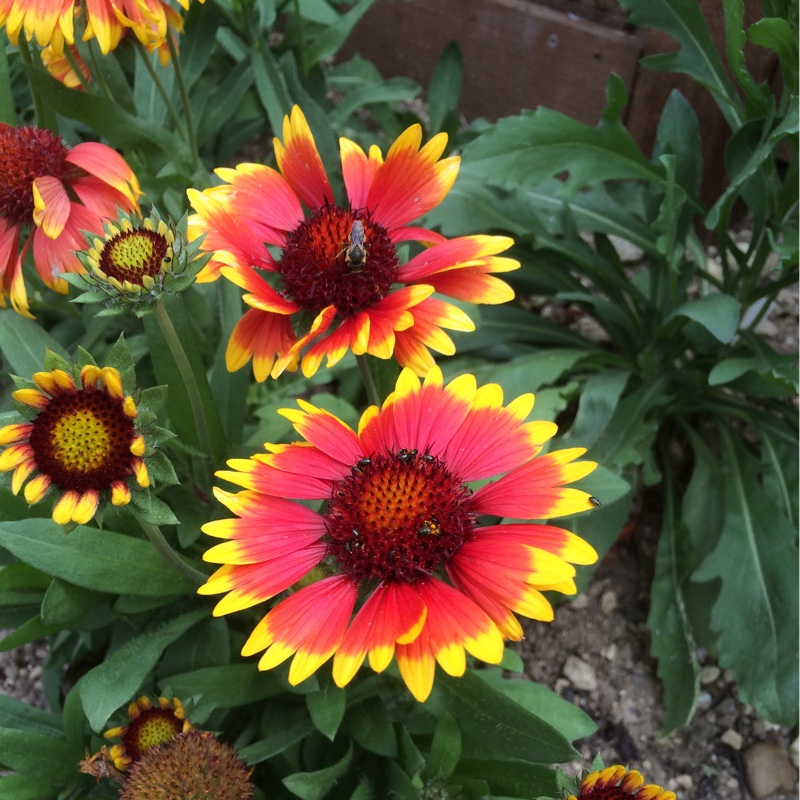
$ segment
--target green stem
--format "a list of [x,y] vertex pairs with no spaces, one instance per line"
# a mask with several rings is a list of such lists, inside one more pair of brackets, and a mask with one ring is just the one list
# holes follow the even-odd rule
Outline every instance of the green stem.
[[[106,81],[98,61],[96,49],[98,47],[95,41],[88,41],[87,48],[90,65],[90,72],[95,82],[100,88],[107,98],[116,102],[114,94]],[[65,47],[65,54],[69,49]]]
[[168,30],[167,42],[184,111],[186,134],[188,143],[191,151],[192,165],[193,169],[197,170],[199,166],[199,158],[196,137],[191,108],[178,53],[173,37]]
[[297,28],[297,47],[299,58],[301,74],[304,80],[307,75],[305,41],[304,38],[304,27],[303,18],[300,12],[300,7],[299,0],[294,0],[295,14],[295,21]]
[[168,94],[151,62],[151,55],[143,44],[137,39],[134,40],[143,62],[155,85],[175,126],[177,132],[180,133],[183,128],[175,107],[172,103]]
[[188,394],[192,412],[196,425],[199,441],[204,452],[209,456],[212,452],[205,412],[197,381],[185,351],[162,300],[158,300],[154,305],[154,316],[166,340],[171,353],[175,361]]
[[[29,85],[33,101],[35,118],[37,126],[43,128],[47,128],[50,116],[46,105],[41,97],[36,91],[33,84],[29,81]],[[18,45],[21,61],[28,66],[33,66],[33,59],[29,45],[24,33],[18,37]]]
[[167,541],[159,527],[139,519],[139,523],[142,528],[155,548],[165,561],[179,573],[198,585],[204,584],[207,579],[207,575],[192,567],[180,558]]
[[82,87],[87,94],[94,94],[95,90],[94,89],[84,75],[83,71],[74,56],[69,46],[65,44],[64,49],[64,55],[71,68],[76,75]]
[[0,40],[0,122],[4,122],[13,126],[17,124],[17,117],[13,102],[13,96],[8,63],[8,53],[6,45],[6,38],[4,35]]
[[370,370],[366,355],[357,355],[356,360],[360,371],[367,395],[368,400],[370,404],[380,407],[380,400],[374,380]]

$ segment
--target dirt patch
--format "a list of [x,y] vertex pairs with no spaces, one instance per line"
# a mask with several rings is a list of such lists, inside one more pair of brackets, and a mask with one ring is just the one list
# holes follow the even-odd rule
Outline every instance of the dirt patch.
[[[583,759],[565,767],[570,774],[578,776],[599,752],[606,765],[618,763],[640,770],[646,780],[676,792],[681,800],[743,800],[750,797],[746,754],[759,742],[776,746],[767,749],[765,757],[777,754],[796,781],[796,768],[788,758],[796,732],[760,720],[750,706],[738,702],[736,688],[729,673],[718,668],[703,651],[699,653],[702,668],[699,707],[690,724],[665,739],[661,737],[663,718],[662,691],[656,672],[656,662],[649,657],[650,635],[646,623],[659,522],[656,512],[644,518],[632,536],[615,545],[598,568],[585,593],[575,601],[557,607],[554,623],[526,622],[526,639],[516,647],[526,665],[526,675],[554,690],[588,713],[598,724],[598,733],[577,743]],[[788,800],[797,793],[790,789],[758,795],[771,800]],[[764,751],[758,747],[747,758],[760,760]]]

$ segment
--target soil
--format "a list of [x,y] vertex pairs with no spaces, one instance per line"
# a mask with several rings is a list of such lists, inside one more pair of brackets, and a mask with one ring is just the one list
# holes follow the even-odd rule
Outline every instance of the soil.
[[[564,767],[572,775],[579,776],[599,753],[606,765],[619,763],[640,771],[646,781],[676,792],[679,800],[749,800],[754,797],[784,800],[795,797],[797,769],[789,754],[797,755],[797,733],[760,720],[751,707],[739,702],[733,679],[702,652],[698,653],[702,668],[699,707],[689,725],[662,739],[663,715],[662,692],[654,660],[649,657],[650,637],[646,622],[659,522],[655,496],[633,534],[614,546],[598,568],[584,594],[572,602],[557,606],[553,623],[528,622],[525,626],[526,637],[518,647],[529,677],[551,688],[587,712],[599,726],[596,733],[576,744],[583,759]],[[760,759],[775,757],[789,773],[785,790],[754,794],[748,788],[752,770],[765,765],[775,774],[775,768]],[[755,747],[756,743],[770,743],[774,748]],[[755,757],[756,767],[746,768]]]

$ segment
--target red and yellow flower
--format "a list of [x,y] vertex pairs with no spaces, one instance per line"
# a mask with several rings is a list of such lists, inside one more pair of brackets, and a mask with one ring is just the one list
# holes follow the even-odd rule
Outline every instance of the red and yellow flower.
[[[28,0],[0,0],[0,26],[5,26],[9,40],[16,46],[22,31],[29,41],[35,39],[39,45],[52,47],[55,55],[62,55],[65,45],[74,45],[76,20],[83,25],[83,40],[96,39],[102,53],[107,54],[116,48],[127,30],[131,30],[150,51],[158,50],[162,63],[170,58],[166,47],[167,36],[182,31],[182,19],[179,13],[164,0],[63,0],[39,0],[33,3]],[[184,9],[189,9],[189,0],[177,0]]]
[[112,746],[108,754],[116,769],[123,771],[153,748],[163,745],[182,734],[192,731],[193,727],[186,717],[185,710],[180,700],[173,698],[171,702],[167,697],[158,697],[157,708],[147,696],[141,696],[128,707],[129,724],[108,729],[103,735],[108,739],[121,738],[122,741]]
[[677,800],[674,792],[665,790],[654,784],[645,784],[642,775],[637,771],[633,770],[629,771],[621,765],[614,765],[601,770],[591,772],[582,781],[578,796],[570,795],[567,800]]
[[[51,131],[32,127],[17,128],[0,123],[0,306],[5,307],[7,297],[17,313],[31,317],[22,266],[28,251],[32,249],[34,264],[41,279],[48,287],[65,294],[68,284],[59,276],[66,272],[82,272],[83,268],[74,252],[85,248],[84,231],[102,233],[104,217],[116,218],[118,208],[128,211],[136,210],[141,192],[136,177],[122,157],[108,146],[93,142],[81,143],[70,149]],[[28,229],[30,233],[20,249],[21,236]]]
[[[432,689],[436,661],[449,675],[462,675],[466,665],[465,651],[489,663],[501,662],[505,639],[520,639],[523,631],[514,613],[546,621],[554,616],[543,590],[575,593],[574,564],[594,563],[597,555],[591,546],[571,532],[551,525],[524,522],[483,524],[482,517],[544,520],[590,509],[598,502],[587,493],[565,485],[592,472],[595,463],[577,460],[585,451],[575,447],[541,455],[542,445],[557,432],[553,422],[526,421],[535,399],[528,393],[503,406],[502,390],[495,383],[478,388],[474,377],[466,374],[444,385],[441,371],[434,366],[423,382],[406,368],[382,408],[368,407],[356,432],[333,415],[300,399],[299,408],[282,411],[305,441],[266,446],[267,453],[233,461],[217,475],[244,488],[240,492],[216,491],[217,497],[236,517],[206,523],[204,533],[227,540],[206,551],[205,560],[222,565],[199,590],[203,594],[226,593],[214,609],[215,616],[249,608],[293,587],[297,590],[276,604],[255,628],[241,652],[248,656],[265,650],[258,668],[271,669],[294,655],[288,678],[293,685],[305,680],[333,655],[333,677],[339,687],[348,684],[367,657],[373,670],[382,672],[396,656],[401,675],[415,697],[424,702]],[[308,507],[308,501],[325,501],[319,512]],[[495,479],[473,490],[469,484]]]
[[[412,125],[393,143],[384,159],[377,145],[365,153],[354,141],[340,139],[342,170],[348,203],[337,205],[311,131],[298,106],[284,121],[283,140],[274,139],[278,171],[263,165],[247,163],[215,171],[225,183],[201,192],[189,189],[188,196],[196,214],[190,218],[190,239],[205,235],[202,247],[214,255],[198,280],[213,280],[221,274],[247,291],[244,300],[250,307],[234,329],[227,350],[227,368],[233,372],[252,359],[257,381],[296,368],[301,358],[303,374],[311,376],[327,356],[327,367],[335,364],[348,352],[392,358],[423,376],[434,363],[429,348],[448,355],[454,352],[453,342],[443,329],[471,330],[475,327],[467,315],[454,305],[431,295],[435,292],[469,303],[503,303],[514,297],[511,288],[492,274],[517,269],[520,263],[498,255],[514,243],[507,237],[477,235],[448,240],[440,234],[408,224],[440,203],[453,185],[459,168],[459,157],[441,158],[448,139],[442,132],[422,146],[420,125]],[[400,263],[397,247],[405,241],[425,246],[406,263]],[[275,257],[267,246],[281,249]]]
[[61,368],[33,374],[34,387],[17,389],[12,395],[17,402],[31,411],[32,419],[0,427],[0,446],[6,446],[0,456],[0,472],[13,471],[11,486],[15,496],[24,487],[24,497],[29,504],[37,503],[54,491],[58,497],[52,512],[52,519],[59,524],[85,524],[93,518],[102,499],[107,497],[114,506],[123,506],[131,502],[131,479],[143,489],[151,484],[143,457],[146,451],[145,437],[137,428],[136,423],[139,413],[133,397],[124,391],[121,375],[116,369],[88,364],[81,369],[79,386],[71,374]]

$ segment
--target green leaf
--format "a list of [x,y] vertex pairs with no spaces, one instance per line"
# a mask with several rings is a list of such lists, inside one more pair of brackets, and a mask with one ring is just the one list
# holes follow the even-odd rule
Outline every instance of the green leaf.
[[738,300],[730,295],[722,294],[710,294],[684,304],[675,309],[665,321],[665,323],[675,316],[682,316],[693,320],[701,325],[707,330],[719,341],[723,343],[730,343],[734,338],[738,329],[741,312],[741,306]]
[[753,120],[735,132],[726,146],[726,163],[730,179],[729,185],[708,213],[705,223],[707,228],[714,229],[722,219],[727,219],[727,214],[723,214],[732,204],[741,191],[744,184],[756,174],[764,164],[771,161],[778,146],[786,137],[798,133],[798,98],[795,94],[791,99],[784,118],[771,130],[763,130],[765,121]]
[[20,625],[0,641],[0,652],[5,652],[31,642],[44,638],[61,629],[61,625],[46,625],[38,615]]
[[788,20],[776,17],[765,17],[754,23],[748,30],[748,35],[751,42],[771,50],[778,55],[786,86],[796,93],[797,89],[798,57],[796,18],[794,28]]
[[[269,734],[265,737],[245,747],[239,749],[239,756],[250,765],[254,765],[281,753],[292,745],[301,740],[316,730],[315,726],[305,707],[277,701],[264,703],[264,710],[263,714]],[[274,720],[281,720],[279,725],[274,724]]]
[[627,22],[636,25],[654,27],[668,34],[680,44],[678,51],[648,56],[640,62],[650,69],[687,74],[702,84],[712,93],[728,123],[735,129],[742,123],[742,113],[735,88],[729,79],[721,57],[709,32],[699,5],[696,0],[620,0],[620,4],[629,11]]
[[479,759],[464,759],[459,763],[457,771],[451,776],[450,782],[456,784],[466,779],[470,780],[481,779],[489,783],[493,798],[503,796],[518,798],[553,796],[557,794],[555,772],[547,766],[520,761]]
[[[666,711],[663,726],[664,735],[688,723],[693,713],[699,689],[699,670],[695,653],[695,645],[683,597],[683,585],[689,577],[691,565],[685,554],[687,536],[685,528],[676,514],[676,498],[672,484],[668,483],[665,502],[664,518],[656,555],[655,572],[651,587],[651,599],[648,624],[651,634],[651,655],[658,661],[658,674],[664,686],[664,703]],[[708,497],[706,502],[713,503],[715,498]]]
[[270,673],[263,673],[258,671],[255,664],[230,664],[225,665],[205,667],[159,679],[159,685],[165,689],[168,688],[174,696],[197,698],[198,705],[207,703],[217,708],[232,708],[247,705],[281,693],[282,689],[277,679]]
[[351,115],[361,108],[372,104],[405,102],[411,100],[419,94],[420,86],[409,78],[401,77],[385,79],[378,83],[371,83],[363,85],[349,92],[337,106],[330,112],[330,125],[337,129],[344,126]]
[[128,641],[109,656],[104,661],[80,679],[80,696],[90,725],[94,731],[100,731],[113,713],[132,699],[158,661],[164,649],[202,619],[207,618],[208,612],[204,609],[196,609],[158,627],[152,628]]
[[108,531],[103,531],[85,526],[77,526],[68,535],[50,519],[31,519],[26,521],[0,522],[0,544],[21,560],[42,571],[82,587],[115,594],[129,594],[158,597],[192,593],[195,587],[184,577],[175,573],[160,557],[148,542]]
[[396,737],[391,718],[386,707],[378,697],[370,697],[349,709],[347,713],[347,725],[349,731],[356,742],[368,751],[392,758],[396,756],[398,751]]
[[760,466],[735,432],[720,425],[725,518],[720,538],[716,546],[692,576],[694,581],[703,582],[718,579],[722,580],[719,597],[711,613],[711,627],[718,635],[719,664],[732,671],[739,685],[741,698],[755,707],[760,715],[771,721],[790,726],[797,721],[798,695],[798,654],[795,634],[798,626],[798,555],[794,531],[790,523],[761,487],[758,478]]
[[335,55],[341,48],[352,32],[353,28],[372,6],[376,0],[359,0],[356,4],[349,8],[346,13],[338,15],[336,20],[332,24],[328,24],[307,48],[303,59],[307,65],[317,64]]
[[[463,732],[480,738],[493,750],[508,756],[528,761],[549,762],[564,762],[576,757],[576,752],[567,739],[553,727],[488,685],[469,669],[461,678],[455,678],[445,675],[437,675],[434,692],[427,702],[432,710],[447,711],[457,719]],[[487,729],[492,731],[491,742],[485,740]]]
[[425,774],[432,778],[447,779],[455,769],[461,756],[461,732],[458,723],[448,712],[439,717],[434,733],[427,762]]
[[629,178],[661,183],[664,177],[663,170],[646,159],[622,123],[619,112],[628,101],[621,80],[612,73],[607,84],[608,105],[597,127],[587,126],[558,112],[542,107],[534,111],[524,111],[518,116],[504,118],[482,133],[464,149],[464,160],[470,164],[470,173],[497,185],[512,186],[535,186],[546,179],[564,172],[570,173],[563,190],[567,194],[573,194],[583,187],[607,180]]
[[292,102],[279,66],[275,60],[265,41],[263,47],[253,49],[251,53],[256,89],[260,101],[267,115],[272,131],[277,134],[282,131],[283,119],[291,112]]
[[[12,728],[20,730],[35,731],[53,736],[60,736],[62,732],[61,716],[26,704],[15,698],[4,694],[0,694],[0,715],[6,728]],[[4,761],[0,754],[0,762]]]
[[[202,341],[182,295],[167,296],[156,304],[154,314],[143,318],[150,354],[158,383],[168,384],[167,410],[174,430],[185,443],[204,451],[203,435],[198,429],[203,426],[208,438],[211,451],[209,455],[221,462],[225,449],[224,434],[209,386],[198,342]],[[197,390],[199,408],[195,411],[190,394],[184,382],[189,379],[177,363],[167,336],[171,339],[175,334],[188,362]],[[201,413],[205,419],[200,421],[195,417]]]
[[52,785],[40,781],[27,775],[11,774],[0,777],[0,796],[7,800],[52,800],[54,789]]
[[299,772],[282,779],[282,783],[295,795],[305,800],[321,800],[338,782],[341,777],[346,773],[352,759],[353,751],[352,742],[349,742],[347,751],[337,762],[330,766],[313,772]]
[[66,351],[53,337],[34,321],[21,316],[10,309],[0,311],[0,351],[13,372],[21,377],[28,379],[36,372],[43,370],[46,351],[50,349],[68,360],[69,356]]
[[41,610],[41,617],[44,624],[52,626],[69,627],[78,622],[83,615],[87,611],[102,598],[98,593],[72,584],[54,577],[43,599]]
[[434,69],[430,82],[428,92],[429,129],[432,133],[441,131],[448,115],[458,110],[459,101],[463,78],[463,61],[460,49],[456,41],[450,41],[441,52]]
[[57,785],[66,785],[74,780],[76,764],[83,756],[81,750],[69,745],[63,738],[32,731],[22,731],[16,728],[0,727],[0,759],[4,767],[41,782]]
[[521,678],[510,678],[504,677],[502,670],[493,668],[477,671],[478,676],[499,692],[513,700],[528,711],[551,725],[571,742],[592,735],[598,727],[584,711],[541,684]]
[[591,447],[599,438],[613,415],[630,378],[630,373],[626,370],[607,370],[589,377],[581,392],[575,420],[569,430],[568,434],[563,437],[563,442],[573,446]]
[[689,193],[695,195],[699,192],[702,176],[702,141],[699,121],[693,108],[679,90],[675,89],[670,94],[659,121],[653,153],[654,160],[665,154],[676,155],[676,180]]
[[317,692],[306,694],[306,702],[309,713],[317,729],[330,740],[333,741],[345,714],[347,693],[345,689],[339,688],[332,684],[322,686]]
[[726,47],[728,62],[732,73],[745,94],[750,112],[749,117],[764,114],[768,109],[771,97],[769,86],[765,83],[761,85],[757,84],[747,67],[744,52],[746,41],[744,29],[744,0],[728,0],[722,6],[725,23]]

